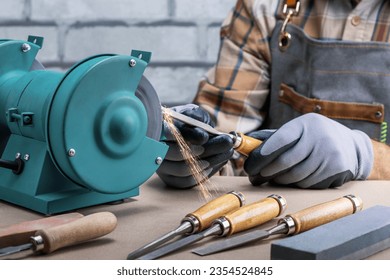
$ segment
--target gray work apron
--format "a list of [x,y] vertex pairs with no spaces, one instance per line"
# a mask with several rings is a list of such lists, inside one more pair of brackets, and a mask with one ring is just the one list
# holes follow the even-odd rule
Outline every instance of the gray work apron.
[[288,47],[281,49],[279,45],[279,36],[283,21],[278,23],[272,36],[270,45],[272,58],[270,108],[266,127],[273,128],[278,128],[288,121],[305,113],[314,112],[327,116],[353,129],[362,130],[372,138],[389,143],[387,135],[387,123],[390,119],[390,44],[374,42],[361,43],[340,41],[322,41],[310,38],[298,27],[287,23],[286,31],[292,35]]

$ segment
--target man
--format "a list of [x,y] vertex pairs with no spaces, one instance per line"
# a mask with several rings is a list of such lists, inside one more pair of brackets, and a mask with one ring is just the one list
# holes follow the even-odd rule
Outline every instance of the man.
[[[343,0],[337,1],[315,0],[298,1],[250,0],[238,0],[234,10],[225,21],[221,29],[221,46],[217,62],[200,84],[198,93],[193,104],[176,107],[175,110],[209,124],[224,132],[239,131],[265,141],[246,158],[233,154],[232,141],[228,136],[210,136],[203,129],[189,127],[179,122],[175,122],[186,140],[192,144],[192,150],[200,159],[201,168],[208,177],[230,166],[236,174],[247,174],[253,186],[268,182],[305,188],[323,188],[339,186],[350,180],[390,179],[390,150],[387,135],[387,124],[390,120],[390,46],[389,42],[390,22],[390,1],[380,0]],[[159,176],[169,185],[184,188],[196,185],[178,152],[175,142],[169,136],[166,141],[171,147],[166,160],[158,171]]]

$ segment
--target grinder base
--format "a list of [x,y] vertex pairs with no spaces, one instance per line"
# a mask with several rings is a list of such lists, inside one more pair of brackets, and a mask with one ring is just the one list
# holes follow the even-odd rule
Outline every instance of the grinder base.
[[[46,143],[17,135],[11,135],[10,139],[10,143],[5,150],[2,157],[6,159],[12,159],[17,151],[23,152],[28,151],[28,160],[24,168],[22,175],[17,175],[8,169],[0,168],[0,198],[5,201],[45,214],[52,214],[64,212],[79,208],[120,200],[139,195],[139,186],[132,188],[125,192],[115,193],[101,193],[83,187],[71,181],[59,172],[53,163],[46,149]],[[26,153],[22,153],[22,156]]]
[[22,193],[4,188],[0,183],[0,197],[4,200],[23,207],[26,207],[32,210],[48,215],[66,212],[74,208],[81,208],[106,203],[122,200],[139,195],[139,187],[128,192],[117,194],[105,194],[78,187],[71,191],[60,193],[59,192],[47,193],[42,195],[32,196],[28,196]]

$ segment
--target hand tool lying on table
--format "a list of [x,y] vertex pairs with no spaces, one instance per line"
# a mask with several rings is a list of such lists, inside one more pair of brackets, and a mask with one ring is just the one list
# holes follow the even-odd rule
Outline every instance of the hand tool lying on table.
[[355,214],[347,216],[332,222],[297,235],[277,240],[271,244],[271,260],[275,259],[290,260],[331,260],[346,259],[351,260],[364,259],[383,250],[390,248],[390,207],[381,205],[376,205]]
[[233,191],[212,200],[196,210],[186,215],[177,228],[171,231],[152,242],[134,251],[128,255],[127,259],[134,259],[151,251],[170,240],[179,235],[196,233],[209,227],[215,219],[223,215],[239,208],[245,204],[245,199],[242,193]]
[[172,110],[168,108],[162,107],[162,112],[167,114],[173,118],[177,120],[181,121],[186,124],[204,129],[206,131],[211,134],[216,135],[227,135],[232,138],[234,144],[233,147],[236,151],[243,155],[247,156],[252,151],[256,148],[261,145],[262,141],[252,137],[242,134],[244,133],[235,132],[227,133],[221,132],[209,125],[180,113]]
[[347,195],[341,198],[313,206],[300,211],[293,214],[287,215],[283,218],[279,220],[277,225],[267,230],[257,230],[238,236],[220,241],[210,245],[191,251],[194,253],[202,256],[211,254],[237,247],[251,242],[267,238],[272,235],[279,234],[291,235],[300,233],[330,222],[348,215],[353,214],[362,209],[362,202],[360,198],[353,195]]
[[0,249],[0,258],[2,259],[9,255],[27,250],[32,250],[31,253],[41,252],[47,254],[62,248],[103,236],[111,232],[115,229],[117,222],[115,215],[109,212],[101,212],[86,216],[65,224],[45,229],[39,230],[30,239],[29,243],[4,248]]
[[273,194],[257,202],[244,206],[233,212],[231,212],[215,220],[209,228],[203,231],[198,233],[168,244],[138,258],[142,260],[148,260],[155,259],[188,245],[203,239],[209,236],[228,236],[248,229],[264,223],[280,215],[286,209],[286,202],[284,198],[278,195]]
[[80,218],[84,216],[81,213],[73,212],[69,213],[47,217],[35,220],[23,222],[2,228],[0,228],[0,248],[2,248],[10,246],[14,246],[20,244],[29,242],[30,237],[37,231],[43,229],[60,225],[65,224]]

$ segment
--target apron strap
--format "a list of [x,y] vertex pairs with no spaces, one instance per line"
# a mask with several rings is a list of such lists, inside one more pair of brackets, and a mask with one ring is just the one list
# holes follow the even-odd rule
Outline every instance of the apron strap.
[[291,34],[286,31],[286,27],[287,25],[290,21],[292,17],[298,15],[300,8],[300,1],[298,0],[286,0],[284,1],[283,10],[282,10],[285,17],[283,24],[280,31],[279,40],[279,50],[284,51],[289,47],[291,39]]
[[289,15],[287,14],[292,13],[292,15],[296,15],[299,13],[300,7],[300,0],[285,0],[284,3],[283,10],[283,14],[285,15]]

